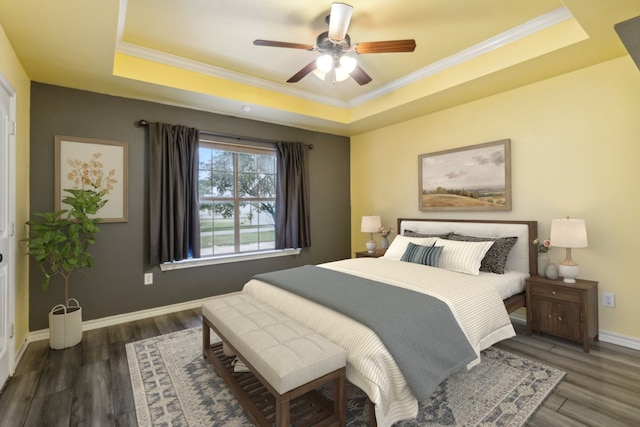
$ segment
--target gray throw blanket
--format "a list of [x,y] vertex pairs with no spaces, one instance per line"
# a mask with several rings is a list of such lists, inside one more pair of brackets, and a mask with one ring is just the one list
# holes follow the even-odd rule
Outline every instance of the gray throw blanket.
[[255,279],[274,285],[335,310],[367,326],[377,334],[396,361],[415,397],[421,401],[430,397],[440,383],[452,373],[475,359],[476,355],[447,305],[436,298],[410,290],[316,266],[306,266],[256,275]]

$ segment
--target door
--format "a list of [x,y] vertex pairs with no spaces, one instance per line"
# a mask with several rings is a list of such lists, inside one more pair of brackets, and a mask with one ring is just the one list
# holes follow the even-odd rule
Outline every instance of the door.
[[582,333],[581,320],[581,305],[574,303],[558,303],[557,314],[558,312],[558,336],[577,341],[582,341],[581,331]]
[[15,189],[14,168],[15,156],[13,148],[14,144],[15,102],[14,92],[4,77],[0,74],[0,388],[4,385],[12,371],[14,352],[14,338],[13,338],[15,295],[14,285],[15,259],[14,255],[15,249],[14,223],[15,219]]
[[533,310],[532,323],[533,329],[543,333],[555,334],[555,319],[554,304],[550,301],[539,298],[533,298],[530,303],[532,312]]

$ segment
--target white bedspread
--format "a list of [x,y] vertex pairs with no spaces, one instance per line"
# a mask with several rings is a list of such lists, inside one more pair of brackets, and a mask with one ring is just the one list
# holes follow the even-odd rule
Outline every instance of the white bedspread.
[[[367,327],[337,312],[276,287],[257,280],[250,280],[243,290],[347,349],[347,379],[363,390],[375,404],[377,422],[381,426],[388,426],[399,420],[416,418],[418,405],[396,363],[376,334]],[[438,298],[448,304],[479,358],[469,366],[479,362],[480,351],[501,340],[514,336],[515,332],[511,324],[501,298],[494,286],[477,277],[422,265],[390,260],[367,258],[357,258],[328,263],[320,266],[421,292]],[[416,325],[416,328],[423,328],[429,325]]]

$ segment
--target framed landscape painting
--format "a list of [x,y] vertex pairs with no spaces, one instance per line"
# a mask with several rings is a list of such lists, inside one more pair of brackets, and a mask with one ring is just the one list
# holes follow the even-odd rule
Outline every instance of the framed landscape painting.
[[425,154],[419,156],[419,207],[421,211],[444,211],[465,210],[469,211],[484,210],[511,210],[511,184],[510,139],[497,141],[460,148]]
[[70,189],[89,189],[97,191],[105,190],[107,202],[97,213],[97,217],[102,218],[104,222],[128,222],[128,184],[127,180],[128,162],[128,145],[124,142],[100,140],[55,135],[55,169],[54,206],[56,211],[70,208],[61,201],[70,194],[63,190]]

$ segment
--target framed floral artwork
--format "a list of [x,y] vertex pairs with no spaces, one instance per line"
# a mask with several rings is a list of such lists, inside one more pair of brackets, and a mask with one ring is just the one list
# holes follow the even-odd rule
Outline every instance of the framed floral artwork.
[[511,188],[510,139],[419,155],[419,207],[421,211],[455,211],[512,210]]
[[107,203],[97,212],[96,216],[103,219],[103,222],[128,222],[128,143],[122,142],[63,136],[55,135],[55,171],[54,206],[56,211],[70,207],[61,201],[70,194],[64,191],[70,189],[89,189],[97,191],[105,190]]

